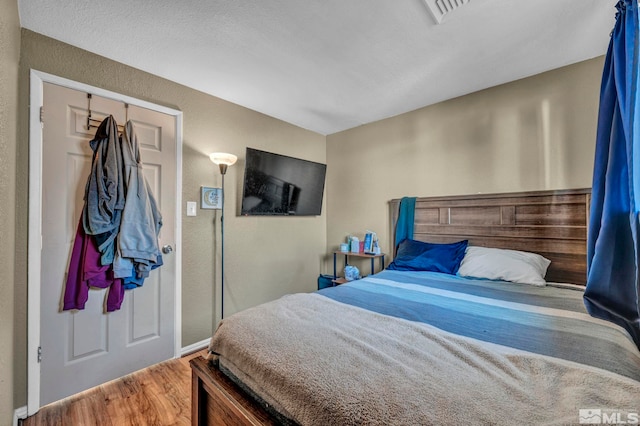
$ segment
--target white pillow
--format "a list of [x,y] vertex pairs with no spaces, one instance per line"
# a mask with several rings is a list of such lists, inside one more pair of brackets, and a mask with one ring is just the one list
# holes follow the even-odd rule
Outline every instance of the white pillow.
[[459,268],[458,275],[466,277],[498,280],[542,286],[546,285],[545,277],[547,269],[551,262],[542,256],[534,253],[520,251],[474,246],[469,246]]

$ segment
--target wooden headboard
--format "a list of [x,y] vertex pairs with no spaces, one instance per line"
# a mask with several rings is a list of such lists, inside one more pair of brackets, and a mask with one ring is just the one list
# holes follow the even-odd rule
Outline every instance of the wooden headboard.
[[[468,239],[471,245],[520,250],[538,253],[552,261],[545,279],[550,282],[564,282],[584,285],[586,281],[587,231],[591,193],[590,189],[542,191],[515,193],[431,197],[417,198],[415,211],[414,240],[445,243]],[[400,199],[390,200],[392,222],[391,227],[392,241],[395,241],[395,226],[398,216]]]

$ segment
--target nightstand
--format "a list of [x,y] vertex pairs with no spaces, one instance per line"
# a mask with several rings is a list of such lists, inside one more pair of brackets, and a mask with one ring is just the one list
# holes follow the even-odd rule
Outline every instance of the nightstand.
[[375,259],[378,258],[380,259],[380,270],[382,271],[384,268],[384,259],[385,255],[384,253],[376,254],[371,254],[351,252],[333,251],[333,273],[334,279],[332,280],[335,285],[342,284],[348,282],[344,277],[338,277],[337,272],[337,255],[344,255],[344,266],[348,265],[348,261],[349,257],[369,258],[371,261],[371,274],[375,274]]

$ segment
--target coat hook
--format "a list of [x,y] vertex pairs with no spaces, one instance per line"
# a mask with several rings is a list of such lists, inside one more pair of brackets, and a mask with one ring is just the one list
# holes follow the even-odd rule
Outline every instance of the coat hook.
[[88,105],[87,127],[87,130],[90,130],[91,110],[91,103],[92,95],[89,93],[87,93]]

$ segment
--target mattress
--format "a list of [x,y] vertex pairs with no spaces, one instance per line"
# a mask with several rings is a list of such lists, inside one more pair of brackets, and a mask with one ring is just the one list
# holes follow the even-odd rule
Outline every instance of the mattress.
[[280,417],[283,423],[310,425],[392,424],[512,424],[516,423],[575,424],[597,415],[633,420],[640,410],[640,353],[626,332],[614,324],[590,317],[584,309],[581,291],[561,286],[536,287],[522,284],[476,280],[429,272],[384,271],[361,280],[309,294],[294,294],[244,311],[223,320],[212,339],[210,351],[219,357],[221,369]]

